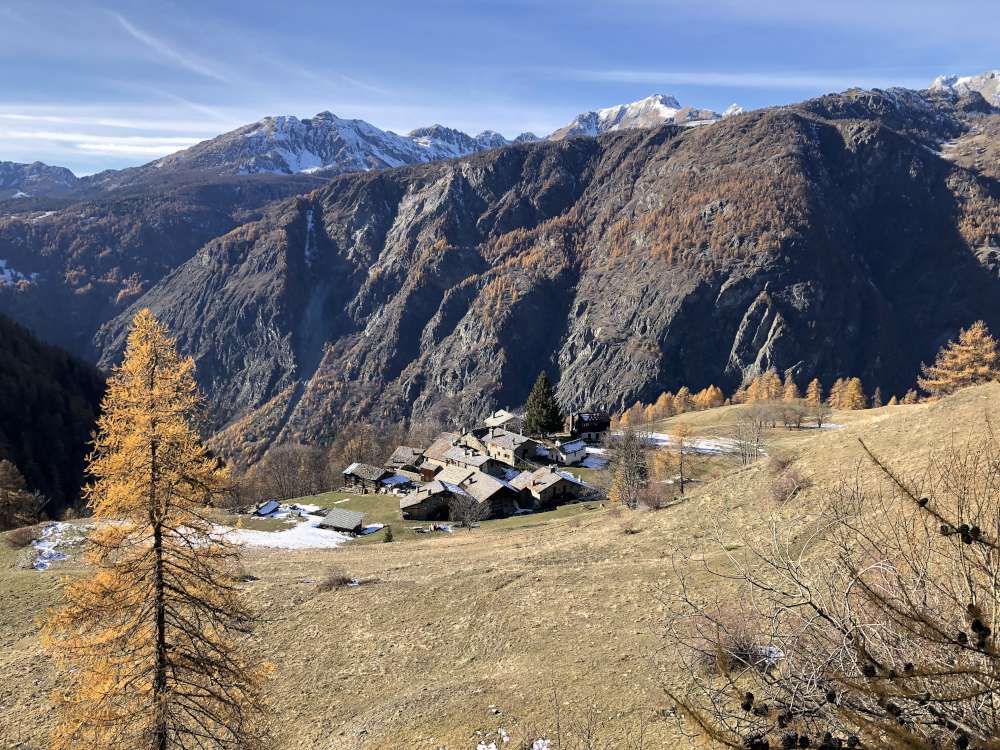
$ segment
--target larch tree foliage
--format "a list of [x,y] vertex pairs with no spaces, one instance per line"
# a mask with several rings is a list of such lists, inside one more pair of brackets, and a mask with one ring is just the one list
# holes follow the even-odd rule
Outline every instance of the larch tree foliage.
[[539,375],[527,399],[525,419],[525,430],[528,434],[541,435],[559,431],[562,427],[562,416],[551,384],[544,370]]
[[835,409],[839,409],[843,408],[844,396],[847,385],[847,380],[843,378],[839,378],[835,380],[830,389],[828,397],[828,403],[831,408]]
[[163,326],[145,309],[134,318],[123,361],[110,378],[88,471],[96,479],[85,491],[97,527],[89,536],[86,559],[94,571],[66,586],[62,607],[49,613],[43,638],[63,666],[63,685],[56,695],[60,717],[51,742],[55,750],[168,750],[193,748],[254,750],[267,744],[263,687],[267,668],[252,664],[243,651],[253,620],[236,584],[239,575],[237,549],[214,532],[204,509],[207,501],[225,487],[225,473],[200,442],[195,426],[202,406],[190,358],[182,360]]
[[37,512],[41,502],[37,495],[28,491],[24,478],[16,467],[10,460],[0,460],[0,531],[34,523],[37,519]]
[[931,395],[936,396],[948,395],[962,388],[996,380],[998,379],[998,359],[997,344],[983,321],[977,321],[967,329],[962,330],[957,341],[949,342],[938,354],[933,365],[922,365],[922,377],[918,378],[918,384],[921,389]]
[[846,382],[841,400],[841,409],[858,410],[865,409],[867,405],[867,400],[861,379],[857,377],[853,377]]
[[793,402],[801,399],[801,394],[795,381],[790,377],[788,377],[783,389],[783,400],[787,402]]
[[809,405],[815,407],[821,405],[823,402],[823,393],[822,386],[819,380],[815,378],[808,384],[805,398]]

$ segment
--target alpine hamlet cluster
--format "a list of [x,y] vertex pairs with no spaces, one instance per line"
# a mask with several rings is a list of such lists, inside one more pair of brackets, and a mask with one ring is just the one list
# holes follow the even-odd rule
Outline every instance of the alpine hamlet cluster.
[[480,520],[510,516],[518,513],[550,509],[561,503],[599,495],[599,491],[562,469],[586,461],[588,444],[599,440],[610,427],[609,416],[599,412],[576,412],[563,419],[547,376],[542,372],[530,395],[523,415],[504,410],[495,411],[474,428],[457,432],[442,431],[430,445],[422,448],[399,445],[382,467],[354,462],[342,472],[346,489],[363,492],[391,492],[399,495],[400,513],[405,520],[456,521],[468,526]]

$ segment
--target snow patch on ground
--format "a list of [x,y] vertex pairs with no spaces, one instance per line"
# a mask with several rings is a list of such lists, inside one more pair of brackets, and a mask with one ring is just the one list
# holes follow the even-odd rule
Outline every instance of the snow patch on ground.
[[587,454],[579,465],[581,468],[598,469],[603,469],[607,467],[608,461],[606,449],[588,446],[586,449]]
[[[51,563],[68,559],[66,548],[80,543],[82,538],[78,532],[83,530],[64,522],[55,522],[44,525],[40,538],[32,542],[31,546],[36,552],[36,557],[32,565],[33,569],[41,571],[46,570],[50,567]],[[70,532],[74,532],[71,537]]]
[[[688,452],[713,455],[739,453],[739,445],[736,440],[728,438],[704,438],[690,437],[685,440],[684,450]],[[652,432],[643,434],[647,444],[656,447],[671,447],[671,435],[663,433]]]
[[[319,524],[323,521],[323,517],[306,514],[302,516],[303,520],[294,527],[279,531],[266,531],[218,526],[213,529],[230,543],[253,547],[281,549],[328,549],[338,547],[350,540],[351,536],[333,531],[319,528]],[[269,517],[282,518],[291,514],[280,515],[280,511]],[[308,506],[314,509],[318,506]]]

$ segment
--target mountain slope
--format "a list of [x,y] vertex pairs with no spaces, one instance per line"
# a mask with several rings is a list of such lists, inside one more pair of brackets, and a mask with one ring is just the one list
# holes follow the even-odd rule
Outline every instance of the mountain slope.
[[268,175],[209,178],[187,175],[159,175],[159,179],[104,193],[82,200],[60,200],[52,210],[25,210],[0,217],[0,313],[6,313],[31,329],[41,338],[86,358],[93,358],[92,339],[97,328],[160,280],[162,276],[192,256],[204,243],[260,215],[261,206],[314,188],[323,181],[307,176]]
[[979,317],[1000,331],[1000,283],[984,249],[999,243],[992,227],[1000,226],[1000,188],[993,178],[949,161],[931,149],[970,130],[951,98],[897,91],[859,91],[727,118],[711,128],[625,129],[598,137],[511,146],[460,159],[374,174],[344,175],[316,193],[273,207],[264,217],[211,242],[101,330],[96,340],[105,365],[116,360],[133,310],[147,305],[167,323],[196,361],[226,443],[255,456],[275,439],[322,440],[353,418],[395,419],[446,414],[461,422],[494,406],[521,403],[540,368],[555,374],[564,407],[618,407],[684,385],[734,387],[767,366],[790,371],[801,381],[855,374],[893,394],[911,387],[918,366],[961,326]]
[[83,480],[84,459],[90,449],[90,436],[95,427],[105,380],[97,369],[37,340],[27,331],[0,314],[0,458],[11,459],[26,479],[29,489],[42,492],[53,501],[45,510],[52,515],[79,498]]
[[41,197],[65,194],[77,185],[79,180],[71,171],[63,167],[51,166],[38,162],[28,164],[0,161],[0,200],[15,198]]

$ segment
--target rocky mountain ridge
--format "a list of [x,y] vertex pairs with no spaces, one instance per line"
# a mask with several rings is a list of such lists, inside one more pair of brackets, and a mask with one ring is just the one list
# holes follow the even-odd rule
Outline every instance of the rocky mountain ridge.
[[928,90],[951,93],[959,96],[969,94],[974,92],[980,94],[991,105],[1000,106],[1000,70],[991,70],[977,75],[969,76],[945,75],[939,76],[931,84]]
[[[91,198],[110,191],[160,182],[174,175],[202,174],[214,176],[252,174],[287,175],[305,173],[327,178],[348,172],[371,171],[459,157],[511,144],[541,140],[532,132],[521,133],[512,142],[496,131],[486,130],[474,136],[437,124],[399,135],[358,119],[343,119],[325,110],[308,119],[291,116],[267,117],[141,166],[119,170],[110,170],[79,179],[65,168],[44,165],[0,162],[0,201],[14,199],[9,205],[15,212],[25,199],[64,196]],[[722,118],[716,112],[680,107],[672,97],[657,95],[639,101],[579,115],[574,122],[548,136],[550,140],[633,127],[655,127],[670,121],[690,125],[705,124]]]
[[37,161],[29,164],[25,164],[6,161],[0,161],[0,201],[13,198],[21,199],[38,196],[42,197],[67,194],[76,186],[80,180],[69,170],[62,167],[47,165]]

